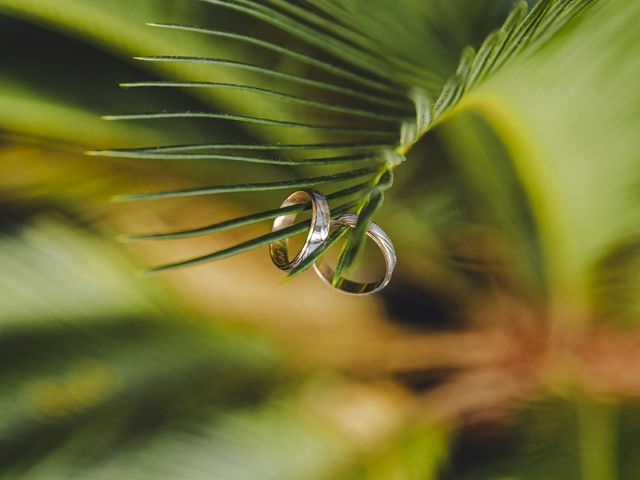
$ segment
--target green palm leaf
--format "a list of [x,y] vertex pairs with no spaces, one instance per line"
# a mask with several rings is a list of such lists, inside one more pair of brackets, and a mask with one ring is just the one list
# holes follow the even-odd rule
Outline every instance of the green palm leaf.
[[[246,15],[272,26],[324,52],[324,56],[314,57],[256,37],[206,28],[176,24],[149,24],[157,27],[229,39],[274,53],[324,72],[334,78],[326,81],[290,74],[271,68],[230,59],[190,56],[157,56],[140,58],[151,63],[202,64],[225,66],[300,84],[311,89],[301,96],[240,82],[186,81],[129,82],[121,85],[127,88],[172,88],[233,90],[270,98],[285,104],[307,109],[324,110],[337,115],[330,123],[309,123],[304,119],[318,116],[308,111],[288,110],[291,116],[282,119],[203,111],[163,112],[106,116],[108,120],[152,120],[201,118],[261,125],[271,129],[277,138],[277,127],[310,130],[332,137],[336,135],[353,137],[353,145],[371,145],[365,137],[380,136],[389,139],[356,155],[308,159],[271,158],[193,151],[207,149],[207,145],[160,146],[96,152],[91,154],[117,157],[178,160],[223,160],[286,165],[322,165],[381,159],[385,162],[377,171],[378,178],[383,178],[401,163],[413,146],[469,93],[515,59],[531,53],[557,34],[565,24],[588,4],[590,0],[540,0],[529,12],[526,2],[518,3],[499,30],[489,34],[476,53],[471,47],[464,49],[458,68],[444,85],[436,73],[411,62],[408,58],[385,54],[388,44],[379,42],[366,27],[367,17],[350,15],[349,8],[328,1],[314,0],[309,7],[284,0],[272,0],[264,4],[248,0],[203,0],[208,4]],[[367,229],[382,202],[384,190],[390,187],[383,181],[362,195],[354,204],[360,214],[359,224],[347,236],[338,263],[335,281],[355,265],[364,244]],[[217,193],[322,186],[345,179],[344,174],[334,173],[325,176],[265,183],[242,183],[221,187],[206,187],[177,191],[124,196],[120,199],[148,199]],[[194,259],[155,268],[153,272],[221,259],[302,231],[306,225],[301,223],[289,229],[255,238],[235,247]],[[277,210],[270,211],[208,227],[167,234],[166,238],[213,232],[265,218]],[[335,103],[314,96],[322,90],[344,94],[349,103]],[[402,109],[411,102],[414,106],[413,119],[408,119],[402,110],[389,110],[388,106]],[[160,234],[131,236],[135,239],[165,238]],[[269,149],[273,143],[254,148]],[[296,147],[289,146],[288,151],[295,154]],[[373,169],[355,171],[371,173]]]

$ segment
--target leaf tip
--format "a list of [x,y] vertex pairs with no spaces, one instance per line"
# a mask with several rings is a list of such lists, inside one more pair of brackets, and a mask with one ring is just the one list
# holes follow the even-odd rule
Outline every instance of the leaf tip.
[[85,155],[96,157],[112,157],[116,155],[116,152],[112,150],[92,150],[84,152]]
[[154,268],[148,268],[146,269],[142,269],[137,271],[136,274],[139,278],[147,279],[156,276],[159,272],[160,271]]
[[131,235],[125,234],[121,234],[116,237],[116,240],[120,243],[130,243],[134,241],[135,239],[135,237]]
[[114,195],[110,197],[110,202],[115,203],[124,203],[128,201],[127,199],[127,195]]

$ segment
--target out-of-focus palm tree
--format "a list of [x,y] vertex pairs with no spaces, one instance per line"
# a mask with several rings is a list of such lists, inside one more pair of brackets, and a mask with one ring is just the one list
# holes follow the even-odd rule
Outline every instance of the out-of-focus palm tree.
[[[640,224],[638,218],[640,95],[635,87],[640,66],[640,4],[631,0],[454,1],[196,0],[0,0],[0,142],[0,478],[39,479],[321,479],[530,478],[635,479],[640,471],[634,446],[638,438],[638,279]],[[282,285],[263,248],[270,240],[268,225],[284,195],[303,184],[331,194],[334,211],[359,211],[362,224],[340,239],[338,271],[374,276],[375,255],[363,250],[365,229],[374,218],[393,237],[400,260],[392,286],[374,298],[346,298],[323,286],[308,272]],[[134,270],[158,264],[151,272],[173,270],[153,279],[139,279]]]

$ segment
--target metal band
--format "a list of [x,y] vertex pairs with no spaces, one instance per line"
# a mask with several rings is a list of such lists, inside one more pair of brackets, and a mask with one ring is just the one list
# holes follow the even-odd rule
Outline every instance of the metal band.
[[[285,271],[290,270],[298,265],[319,247],[325,241],[329,234],[331,216],[327,200],[323,194],[315,190],[307,189],[295,192],[282,203],[281,208],[293,205],[307,203],[311,200],[312,209],[311,226],[304,244],[302,248],[293,260],[289,260],[288,249],[288,238],[272,242],[269,246],[271,259],[276,266]],[[272,231],[277,231],[288,227],[294,224],[297,213],[277,217],[273,223]]]
[[[386,263],[386,272],[384,277],[379,281],[367,283],[356,282],[345,278],[340,278],[334,288],[348,294],[361,295],[371,294],[379,291],[386,287],[391,279],[397,263],[397,259],[394,247],[390,239],[384,231],[372,222],[366,234],[375,242],[382,252]],[[314,265],[314,269],[324,282],[331,286],[333,277],[335,272],[321,257]],[[330,223],[333,226],[345,225],[353,228],[358,224],[358,216],[354,214],[347,214]]]

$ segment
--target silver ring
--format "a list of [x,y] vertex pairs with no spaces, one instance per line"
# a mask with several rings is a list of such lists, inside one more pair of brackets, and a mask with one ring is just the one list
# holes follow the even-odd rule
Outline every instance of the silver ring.
[[[357,282],[344,278],[340,278],[335,288],[347,294],[361,295],[371,294],[380,291],[388,285],[391,279],[397,263],[397,259],[394,247],[390,239],[384,231],[377,225],[372,222],[366,234],[375,242],[382,252],[386,263],[386,272],[384,277],[379,281],[367,283],[365,282]],[[332,280],[335,272],[321,257],[314,265],[314,269],[321,279],[330,286],[332,286]],[[333,226],[345,225],[353,228],[358,224],[358,216],[354,214],[347,214],[330,223]]]
[[[279,268],[286,271],[294,268],[321,246],[327,238],[329,234],[331,216],[328,203],[324,195],[316,190],[305,189],[296,192],[291,195],[282,203],[281,208],[311,202],[312,207],[311,226],[304,244],[300,251],[293,259],[289,260],[287,239],[278,240],[273,242],[269,245],[270,256],[274,264]],[[273,223],[272,231],[282,230],[294,224],[297,214],[295,213],[277,217]]]

